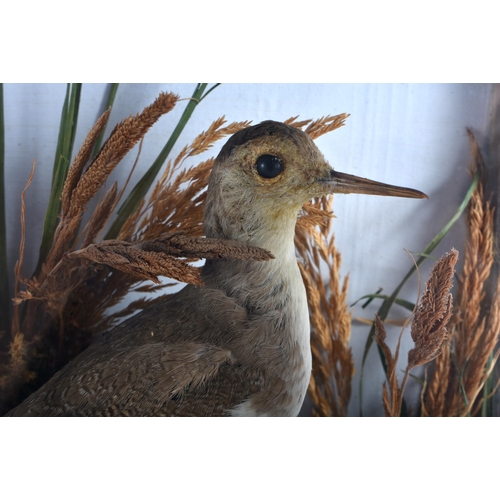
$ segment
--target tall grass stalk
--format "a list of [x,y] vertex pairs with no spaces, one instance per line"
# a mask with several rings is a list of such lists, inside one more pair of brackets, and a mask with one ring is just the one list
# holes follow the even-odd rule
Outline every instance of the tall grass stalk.
[[46,212],[38,263],[34,275],[39,274],[42,265],[45,261],[52,244],[56,228],[58,224],[58,217],[60,212],[61,204],[60,198],[70,163],[77,126],[79,108],[82,84],[68,84],[62,111],[60,125],[58,141],[53,171],[52,186],[48,207]]

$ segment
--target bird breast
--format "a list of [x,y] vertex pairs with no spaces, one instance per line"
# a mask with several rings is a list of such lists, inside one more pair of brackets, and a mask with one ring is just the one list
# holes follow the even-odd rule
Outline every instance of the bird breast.
[[254,341],[257,358],[252,361],[257,367],[261,365],[265,375],[265,381],[261,391],[229,412],[233,416],[294,416],[298,415],[306,394],[310,379],[311,371],[310,329],[308,309],[305,288],[294,256],[263,263],[267,267],[266,278],[260,284],[249,272],[248,277],[253,286],[249,284],[249,295],[246,299],[246,309],[251,310],[251,303],[254,309],[251,313],[250,323],[254,322],[255,328],[250,324],[249,332],[255,336]]

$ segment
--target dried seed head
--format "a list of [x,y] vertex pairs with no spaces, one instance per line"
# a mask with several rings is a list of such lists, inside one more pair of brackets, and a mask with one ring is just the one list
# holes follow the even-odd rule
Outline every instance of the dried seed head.
[[458,260],[458,252],[454,248],[438,260],[431,271],[425,290],[413,318],[411,330],[411,335],[416,346],[408,352],[408,370],[432,360],[439,355],[443,343],[447,338],[447,325],[452,313],[452,297],[450,293],[455,266]]
[[179,257],[198,258],[220,258],[261,261],[273,258],[271,253],[266,250],[249,246],[237,241],[200,238],[193,238],[181,233],[176,233],[163,236],[155,240],[135,244],[117,240],[107,240],[101,243],[91,245],[71,253],[67,257],[76,258],[83,258],[118,269],[141,279],[150,279],[156,283],[160,282],[157,276],[166,276],[181,282],[202,285],[199,269],[192,267],[179,259]]

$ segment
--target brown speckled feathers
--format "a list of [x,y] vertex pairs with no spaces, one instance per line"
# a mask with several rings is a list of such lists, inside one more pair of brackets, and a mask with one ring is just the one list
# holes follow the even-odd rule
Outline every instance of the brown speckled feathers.
[[[121,415],[224,415],[228,405],[235,406],[253,390],[257,390],[259,382],[258,374],[244,373],[229,349],[231,332],[242,327],[247,317],[247,312],[217,290],[188,286],[179,293],[152,307],[111,331],[52,378],[47,384],[12,411],[10,415],[98,416]],[[197,340],[200,330],[207,333],[204,343]],[[204,304],[199,308],[189,308],[192,303]],[[255,389],[248,382],[251,377],[255,379]]]

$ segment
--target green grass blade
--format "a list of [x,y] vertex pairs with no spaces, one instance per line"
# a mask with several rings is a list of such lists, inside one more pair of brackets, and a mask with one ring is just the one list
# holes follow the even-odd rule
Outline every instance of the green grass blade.
[[[365,308],[372,302],[373,298],[374,297],[371,297],[360,307]],[[375,295],[379,294],[382,292],[383,288],[379,288],[375,293]],[[351,303],[351,307],[353,307],[361,299],[357,299],[359,300],[352,304]]]
[[66,95],[62,110],[58,141],[54,165],[52,183],[51,193],[45,217],[42,237],[42,241],[40,247],[38,263],[35,271],[35,275],[39,273],[43,262],[44,262],[51,247],[54,235],[58,223],[58,219],[61,204],[60,200],[61,194],[70,163],[76,132],[82,84],[68,84]]
[[214,85],[199,99],[199,103],[204,99],[215,89],[222,84],[218,83]]
[[[465,196],[456,213],[437,235],[432,240],[423,251],[421,255],[416,262],[418,267],[425,260],[427,255],[430,255],[457,221],[467,206],[479,180],[479,173],[477,173],[474,178]],[[382,304],[377,314],[382,320],[386,319],[390,310],[401,290],[417,268],[413,265],[403,279],[393,292]],[[370,349],[373,343],[373,337],[375,333],[375,326],[372,325],[366,342],[362,360],[362,364],[360,372],[359,391],[360,413],[362,416],[362,393],[364,369],[365,363]],[[381,350],[379,351],[385,372],[386,368]]]
[[4,122],[3,89],[3,84],[0,82],[0,331],[7,332],[10,321],[10,301],[7,268],[7,247],[5,203],[5,179],[4,175],[5,155],[5,131]]
[[436,261],[439,259],[430,254],[427,254],[423,252],[410,252],[412,255],[422,257],[428,258],[433,260]]
[[420,386],[424,387],[425,385],[425,380],[410,373],[409,372],[409,377],[417,382]]
[[62,152],[67,161],[69,169],[69,162],[70,162],[75,139],[79,109],[79,105],[80,101],[82,84],[72,84],[68,112],[68,119],[65,124],[65,129],[63,146],[63,150]]
[[[391,298],[387,295],[381,294],[375,293],[377,294],[369,294],[361,297],[350,306],[352,307],[360,301],[364,299],[370,299],[370,301],[373,299],[380,299],[387,300]],[[405,308],[411,312],[413,312],[415,305],[414,303],[401,299],[397,298],[393,302]],[[363,309],[367,304],[368,305],[368,302],[362,305]]]
[[[127,219],[137,208],[140,202],[151,186],[159,171],[166,160],[176,142],[199,102],[204,98],[203,94],[208,84],[205,83],[197,85],[191,99],[188,103],[175,129],[164,147],[152,165],[149,169],[135,186],[125,201],[121,206],[118,211],[117,217],[106,235],[104,239],[113,239],[117,237],[123,225]],[[215,86],[208,91],[214,90]]]
[[[105,106],[104,111],[110,108],[113,106],[118,89],[119,85],[118,83],[111,83],[107,101]],[[94,157],[99,151],[101,147],[106,130],[105,127],[99,136],[94,146],[93,151],[91,157]]]

